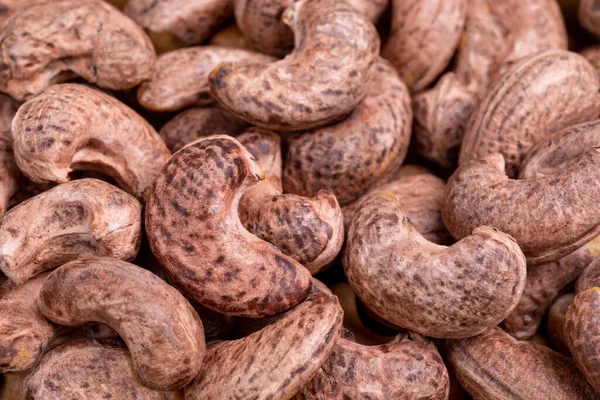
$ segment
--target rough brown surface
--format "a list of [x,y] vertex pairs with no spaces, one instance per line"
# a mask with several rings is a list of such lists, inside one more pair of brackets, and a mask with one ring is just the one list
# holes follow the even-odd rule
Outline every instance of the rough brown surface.
[[524,288],[526,276],[525,258],[514,240],[509,236],[489,227],[480,227],[469,236],[450,247],[436,245],[424,239],[408,221],[396,199],[385,195],[380,195],[364,202],[353,218],[348,234],[344,260],[344,268],[349,282],[365,305],[388,322],[427,336],[442,338],[461,338],[475,335],[503,320],[516,305]]
[[583,271],[583,272],[577,281],[575,289],[575,292],[578,293],[587,289],[595,287],[600,287],[600,258],[598,258],[600,254],[596,254],[594,259]]
[[283,60],[260,65],[243,62],[225,62],[218,65],[210,74],[209,81],[212,93],[221,104],[237,116],[255,125],[274,130],[294,131],[322,126],[341,119],[351,112],[364,98],[378,59],[379,37],[374,26],[345,2],[333,0],[300,0],[287,9],[283,16],[284,22],[290,26],[295,33],[295,50]]
[[242,225],[238,216],[239,199],[247,188],[259,182],[265,176],[251,156],[236,139],[225,136],[215,136],[197,141],[180,150],[168,161],[156,181],[146,208],[146,231],[154,254],[167,271],[170,277],[187,295],[205,306],[225,314],[256,317],[278,314],[298,304],[308,295],[311,285],[311,276],[309,271],[294,260],[277,251],[274,246],[249,233]]
[[147,36],[140,27],[113,7],[101,0],[60,0],[47,2],[20,9],[7,21],[0,32],[0,90],[9,94],[18,100],[22,100],[41,91],[52,84],[65,80],[76,75],[105,89],[121,90],[133,87],[149,77],[156,58],[152,44]]
[[258,128],[251,128],[237,138],[241,144],[249,151],[265,174],[265,179],[246,190],[240,201],[239,213],[241,221],[249,231],[260,238],[273,244],[285,254],[293,258],[315,274],[333,262],[341,249],[344,238],[343,215],[335,196],[325,191],[320,191],[313,199],[291,194],[283,194],[281,184],[281,175],[282,169],[280,140],[278,134]]
[[112,177],[125,189],[139,198],[145,198],[156,176],[171,154],[163,141],[149,123],[131,109],[111,96],[83,85],[73,84],[63,84],[50,87],[26,102],[18,111],[13,122],[13,134],[15,159],[22,172],[35,182],[49,181],[58,182],[69,181],[69,172],[79,170],[96,170]]
[[565,340],[564,331],[564,327],[566,319],[566,313],[568,308],[574,301],[574,293],[569,293],[560,297],[555,301],[550,309],[548,314],[547,331],[547,335],[553,349],[567,356],[570,356],[570,352]]
[[448,341],[448,357],[455,369],[459,381],[474,398],[480,400],[500,400],[513,399],[546,400],[600,399],[600,395],[587,383],[572,360],[541,345],[529,342],[516,340],[498,328],[492,328],[478,336],[461,340]]
[[8,208],[10,199],[17,193],[21,177],[21,173],[16,164],[14,159],[12,142],[10,138],[10,133],[7,131],[5,136],[0,136],[0,218],[2,218]]
[[409,92],[389,63],[381,58],[374,72],[373,80],[367,89],[367,95],[355,110],[343,121],[333,125],[292,135],[288,144],[288,150],[283,173],[283,185],[285,192],[311,197],[316,195],[322,189],[327,190],[334,194],[341,205],[348,205],[369,190],[387,182],[404,160],[409,146],[412,120]]
[[269,63],[275,60],[272,57],[252,51],[215,46],[201,46],[175,50],[159,56],[150,79],[141,84],[138,90],[137,99],[142,106],[150,110],[159,111],[173,111],[192,106],[206,106],[214,103],[208,83],[208,77],[211,70],[221,62]]
[[239,340],[219,343],[209,349],[204,359],[204,367],[193,382],[184,390],[186,400],[216,400],[233,398],[263,400],[279,400],[290,399],[313,375],[327,358],[340,336],[343,312],[336,297],[325,293],[318,293],[311,296],[283,318],[259,331]]
[[11,16],[18,10],[21,8],[27,7],[31,5],[36,3],[40,3],[47,0],[2,0],[0,3],[0,25],[2,24]]
[[38,304],[42,313],[53,322],[68,326],[79,326],[91,322],[100,322],[110,326],[122,337],[131,353],[134,367],[144,385],[159,390],[170,390],[182,388],[194,378],[200,369],[205,348],[203,327],[199,317],[187,300],[175,289],[150,272],[134,265],[112,258],[91,257],[69,262],[51,273],[40,291]]
[[580,0],[579,4],[578,13],[578,19],[581,25],[587,30],[591,33],[597,36],[600,36],[600,10],[598,4],[596,0]]

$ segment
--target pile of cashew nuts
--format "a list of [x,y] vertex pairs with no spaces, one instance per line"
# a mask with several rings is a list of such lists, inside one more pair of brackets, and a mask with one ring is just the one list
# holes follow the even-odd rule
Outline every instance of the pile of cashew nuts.
[[600,8],[594,0],[0,0],[0,399],[17,400],[290,400],[600,400]]

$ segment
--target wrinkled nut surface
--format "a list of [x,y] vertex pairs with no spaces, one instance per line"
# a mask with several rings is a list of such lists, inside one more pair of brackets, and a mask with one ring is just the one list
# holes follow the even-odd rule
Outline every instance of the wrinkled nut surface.
[[502,154],[506,161],[506,172],[509,177],[515,177],[523,158],[535,143],[546,138],[551,134],[565,127],[594,118],[598,113],[600,102],[600,86],[596,72],[586,59],[576,53],[554,50],[528,57],[518,62],[495,83],[469,121],[462,143],[459,159],[460,164],[498,152]]
[[46,0],[3,0],[0,4],[2,11],[0,15],[0,25],[2,24],[11,16],[18,10],[21,8],[27,7],[36,3],[40,3]]
[[551,344],[553,349],[567,356],[570,356],[570,352],[567,344],[566,343],[564,332],[564,328],[566,320],[566,314],[567,310],[574,300],[574,294],[570,293],[558,298],[551,307],[548,314],[547,331],[548,338]]
[[44,2],[20,9],[7,21],[0,32],[0,40],[2,44],[0,51],[0,90],[19,100],[23,100],[53,84],[67,79],[75,75],[106,89],[119,90],[130,88],[149,78],[156,56],[150,40],[140,27],[109,4],[100,0],[60,0]]
[[222,62],[210,72],[209,81],[212,93],[223,106],[237,116],[254,125],[274,130],[293,131],[318,127],[337,121],[349,114],[365,96],[378,59],[379,37],[374,26],[344,1],[328,0],[300,0],[287,9],[282,17],[295,33],[295,50],[284,59],[268,64],[257,64],[245,62]]
[[21,284],[44,271],[61,265],[76,258],[87,255],[104,255],[126,260],[134,258],[139,248],[141,239],[141,205],[136,199],[119,189],[105,182],[93,179],[83,179],[66,183],[53,188],[16,206],[6,214],[0,226],[0,269],[14,282]]
[[343,312],[336,297],[325,293],[315,293],[280,320],[240,340],[218,343],[209,348],[203,362],[204,366],[196,378],[184,391],[186,400],[221,399],[240,398],[262,400],[279,400],[290,399],[313,375],[327,358],[339,338],[342,325]]
[[63,84],[50,87],[26,102],[18,111],[13,121],[13,134],[15,160],[22,172],[35,182],[65,182],[69,180],[69,172],[79,170],[96,170],[112,177],[125,189],[139,198],[145,198],[157,174],[170,156],[169,150],[151,125],[131,109],[111,96],[83,85],[73,84]]
[[595,149],[585,153],[568,167],[554,175],[535,179],[511,180],[506,176],[504,160],[501,154],[491,154],[479,160],[471,161],[459,167],[448,181],[442,213],[445,224],[452,235],[457,239],[467,236],[476,228],[483,225],[491,226],[512,236],[517,242],[526,256],[529,265],[548,263],[556,260],[574,251],[600,234],[600,213],[597,194],[600,189],[600,182],[597,178],[600,167],[600,149]]
[[585,268],[576,283],[575,292],[578,293],[590,288],[596,287],[600,287],[600,258],[598,258],[599,254],[597,254],[595,259]]
[[366,96],[355,110],[344,120],[336,124],[292,135],[288,144],[288,150],[283,173],[283,186],[285,192],[310,197],[314,196],[323,189],[333,193],[341,205],[348,205],[369,190],[387,182],[403,161],[406,156],[410,140],[412,117],[409,92],[389,62],[381,59],[374,71],[373,81],[368,85]]
[[514,240],[507,235],[490,227],[479,227],[469,236],[450,247],[436,245],[423,238],[404,216],[400,204],[392,197],[381,195],[365,201],[355,215],[350,226],[343,262],[347,278],[361,300],[374,312],[387,321],[399,326],[428,336],[442,338],[461,338],[475,335],[502,321],[516,305],[524,288],[526,276],[525,258]]
[[581,25],[587,30],[597,36],[600,36],[600,11],[597,4],[596,0],[579,0],[578,19]]
[[307,198],[292,194],[282,194],[281,175],[282,169],[280,140],[278,135],[271,131],[267,131],[260,128],[251,128],[237,138],[253,157],[265,174],[265,179],[245,191],[240,201],[239,213],[241,221],[248,231],[262,239],[273,244],[285,254],[291,257],[303,265],[314,275],[333,262],[340,251],[344,240],[343,218],[342,211],[334,195],[325,191],[318,192],[315,198]]
[[238,203],[244,191],[264,178],[264,174],[249,154],[237,140],[226,136],[212,136],[195,142],[185,147],[171,157],[157,178],[146,207],[146,230],[153,253],[165,268],[170,278],[192,299],[216,311],[226,314],[253,317],[259,317],[277,314],[289,309],[301,302],[309,293],[311,285],[311,276],[308,270],[292,259],[282,254],[272,245],[249,233],[242,225],[238,216]]
[[194,378],[200,369],[205,348],[203,327],[199,317],[187,300],[175,289],[150,272],[132,264],[108,257],[92,257],[71,261],[51,273],[40,291],[38,303],[41,312],[53,322],[68,326],[79,326],[91,322],[101,322],[113,328],[123,338],[131,354],[134,367],[144,385],[159,390],[170,390],[182,388]]
[[[458,378],[463,387],[476,399],[496,400],[515,399],[546,400],[599,399],[600,395],[588,384],[572,360],[544,346],[525,341],[518,341],[498,328],[492,328],[478,336],[465,339],[448,341],[448,358],[454,367]],[[531,378],[534,372],[535,378]]]
[[392,0],[392,18],[390,35],[382,50],[382,56],[391,61],[402,78],[412,91],[419,91],[430,85],[442,72],[446,68],[459,44],[467,13],[468,0]]

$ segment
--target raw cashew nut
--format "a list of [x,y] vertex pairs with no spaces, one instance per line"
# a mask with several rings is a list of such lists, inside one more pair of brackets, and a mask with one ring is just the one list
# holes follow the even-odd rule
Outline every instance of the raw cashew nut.
[[291,257],[306,267],[314,275],[333,262],[341,249],[344,237],[343,215],[335,196],[325,191],[320,191],[315,198],[307,198],[291,194],[283,194],[281,184],[281,152],[279,136],[273,132],[255,128],[251,128],[237,138],[254,157],[257,163],[267,177],[257,184],[247,189],[241,199],[239,208],[240,220],[249,231],[260,238],[273,244],[285,254]]
[[502,321],[516,305],[524,288],[526,276],[525,258],[516,243],[510,236],[489,227],[479,227],[470,236],[449,247],[436,245],[423,238],[404,216],[400,204],[393,197],[380,195],[364,202],[355,215],[349,229],[343,263],[347,278],[361,300],[374,312],[388,322],[430,337],[447,338],[461,338],[475,335]]
[[598,3],[594,0],[579,0],[578,19],[581,25],[588,31],[596,36],[600,36],[600,11],[598,8]]
[[299,0],[284,12],[283,19],[295,33],[295,50],[283,60],[261,65],[245,62],[225,62],[220,64],[210,73],[209,82],[213,94],[224,107],[240,118],[254,125],[276,130],[293,131],[318,127],[340,120],[356,108],[367,93],[368,84],[375,73],[379,48],[379,37],[374,26],[344,1],[330,0]]
[[569,293],[558,298],[551,307],[548,314],[547,331],[547,335],[552,347],[557,351],[567,356],[571,356],[564,334],[564,328],[566,320],[566,314],[567,310],[574,300],[574,293]]
[[251,156],[236,139],[225,136],[215,136],[199,140],[185,147],[171,157],[156,180],[146,208],[146,230],[153,253],[165,268],[170,278],[190,297],[201,304],[221,313],[240,316],[257,317],[277,314],[287,310],[301,302],[309,293],[311,285],[311,276],[308,270],[292,259],[280,253],[270,244],[249,233],[242,225],[238,216],[238,204],[244,190],[263,179],[264,175]]
[[23,100],[30,96],[38,93],[52,84],[65,80],[75,75],[106,89],[119,90],[130,88],[149,78],[156,56],[150,40],[140,27],[113,7],[101,0],[59,0],[43,2],[19,10],[5,23],[0,32],[0,90],[19,100]]
[[597,194],[600,190],[600,182],[597,178],[600,168],[600,149],[594,149],[585,153],[567,168],[557,174],[537,179],[511,180],[506,176],[504,160],[501,154],[491,154],[479,160],[473,160],[459,167],[448,181],[442,215],[446,226],[452,235],[457,239],[467,236],[476,228],[483,225],[492,226],[512,236],[517,242],[526,256],[529,265],[548,263],[556,260],[574,251],[600,234],[600,211],[598,207]]
[[205,349],[204,334],[201,321],[189,302],[175,289],[150,272],[127,262],[107,257],[92,257],[71,261],[51,273],[40,291],[38,302],[41,312],[53,322],[68,326],[78,326],[91,322],[100,322],[110,326],[122,337],[131,353],[134,368],[145,386],[160,390],[171,390],[181,388],[189,383],[199,371]]
[[26,102],[18,111],[13,121],[13,133],[15,159],[22,172],[35,182],[49,181],[64,182],[69,181],[69,172],[77,170],[96,170],[111,176],[126,190],[140,198],[145,198],[157,174],[170,156],[170,152],[156,131],[140,116],[131,109],[112,97],[83,85],[65,84],[50,87]]

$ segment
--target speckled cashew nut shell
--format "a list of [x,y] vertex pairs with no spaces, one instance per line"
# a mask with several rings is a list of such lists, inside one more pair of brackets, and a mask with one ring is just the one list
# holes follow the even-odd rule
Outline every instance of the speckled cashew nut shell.
[[311,283],[310,272],[294,260],[282,254],[271,245],[246,231],[239,220],[238,213],[239,200],[245,190],[265,177],[249,154],[237,140],[227,136],[214,136],[199,140],[185,147],[171,157],[157,178],[146,207],[146,230],[153,253],[165,268],[170,278],[190,297],[201,304],[221,313],[241,316],[258,317],[277,314],[287,310],[301,302],[309,294]]
[[193,106],[205,106],[213,104],[215,100],[211,96],[208,81],[210,71],[221,62],[269,63],[275,60],[274,58],[263,54],[247,50],[229,48],[217,46],[204,46],[180,49],[165,53],[159,56],[154,66],[152,74],[149,79],[141,84],[137,93],[137,99],[143,107],[150,110],[163,112],[174,111]]
[[285,131],[294,131],[322,126],[341,119],[351,112],[364,97],[378,59],[379,37],[374,26],[344,1],[333,0],[300,0],[284,12],[284,20],[295,33],[295,50],[284,59],[265,65],[225,62],[218,65],[210,74],[209,80],[212,93],[221,105],[239,117],[254,125],[270,129]]
[[462,338],[475,335],[501,322],[515,307],[524,288],[526,276],[525,258],[514,240],[507,235],[490,227],[479,227],[469,236],[450,247],[436,245],[424,239],[408,221],[404,215],[400,205],[393,197],[380,195],[364,202],[355,215],[349,229],[343,263],[348,280],[359,297],[371,310],[388,322],[430,337],[445,338]]
[[135,374],[129,353],[122,345],[115,341],[99,340],[76,340],[64,344],[45,354],[40,363],[25,377],[22,388],[22,398],[34,400],[59,400],[79,398],[89,400],[122,399],[157,400],[162,399],[161,393],[142,385]]
[[542,264],[556,260],[574,251],[600,234],[600,213],[597,194],[600,189],[600,182],[597,178],[600,168],[600,150],[593,149],[584,154],[560,173],[550,176],[536,179],[512,180],[506,177],[503,157],[498,153],[489,155],[479,160],[469,162],[458,168],[448,182],[442,212],[445,225],[455,238],[460,239],[470,234],[474,229],[485,224],[513,236],[527,257],[528,265]]
[[506,159],[506,169],[508,177],[515,177],[522,160],[534,144],[562,128],[591,119],[598,115],[598,108],[600,104],[600,86],[596,72],[586,59],[575,53],[553,50],[525,58],[518,62],[496,82],[469,121],[462,143],[459,159],[460,165],[499,151]]
[[194,381],[184,389],[186,400],[243,398],[279,400],[290,399],[313,375],[327,358],[341,335],[343,312],[336,297],[325,293],[317,293],[311,295],[308,299],[278,321],[240,340],[218,343],[209,349],[204,359],[204,366]]
[[50,87],[26,102],[18,111],[13,121],[12,133],[14,142],[15,159],[22,172],[35,182],[49,181],[56,182],[65,182],[69,180],[69,172],[76,170],[96,170],[111,176],[125,189],[139,198],[145,198],[157,174],[170,156],[169,150],[151,125],[131,109],[111,96],[83,85],[73,84],[63,84]]
[[62,266],[50,274],[40,291],[38,304],[42,313],[53,322],[68,326],[79,326],[91,322],[100,322],[110,326],[123,338],[131,354],[134,367],[144,385],[159,390],[179,389],[188,384],[199,371],[205,349],[204,333],[201,321],[189,302],[175,289],[150,272],[137,266],[116,259],[92,257],[72,261]]
[[128,260],[134,258],[140,246],[141,234],[141,205],[136,199],[110,184],[94,179],[82,179],[63,184],[53,188],[14,207],[6,214],[0,226],[0,269],[14,282],[21,284],[42,272],[56,267],[79,257],[89,255],[109,255],[116,258]]
[[147,36],[140,27],[113,7],[101,0],[61,0],[45,2],[21,9],[6,22],[0,34],[0,40],[3,44],[0,50],[0,91],[7,93],[18,100],[22,100],[41,91],[50,85],[75,75],[106,89],[121,90],[133,87],[149,77],[156,58],[152,44]]

